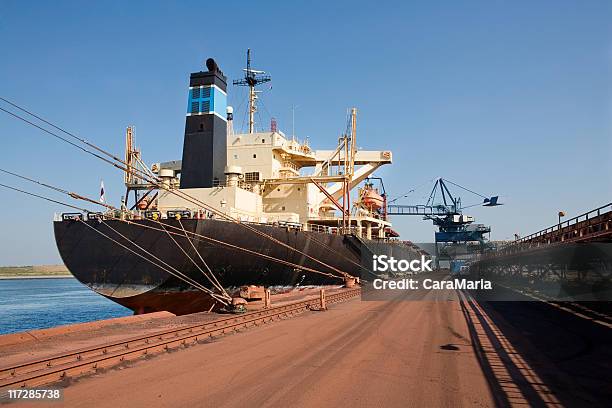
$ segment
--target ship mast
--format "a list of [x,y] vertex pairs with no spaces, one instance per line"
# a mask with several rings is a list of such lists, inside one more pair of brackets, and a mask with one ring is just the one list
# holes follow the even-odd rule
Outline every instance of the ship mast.
[[132,184],[134,179],[134,175],[132,171],[133,163],[135,154],[136,156],[136,149],[134,148],[133,131],[133,126],[128,126],[126,130],[125,143],[125,161],[126,165],[124,175],[124,183],[127,185]]
[[267,82],[271,81],[271,77],[262,71],[251,69],[251,50],[247,49],[247,64],[245,69],[242,69],[245,71],[244,78],[239,80],[234,80],[233,84],[237,86],[249,86],[249,105],[248,109],[249,115],[249,129],[248,133],[250,134],[254,133],[254,126],[255,124],[254,117],[257,110],[256,104],[257,96],[256,86]]

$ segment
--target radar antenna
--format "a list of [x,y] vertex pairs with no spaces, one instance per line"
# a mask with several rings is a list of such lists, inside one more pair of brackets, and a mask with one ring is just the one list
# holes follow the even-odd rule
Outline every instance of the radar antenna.
[[251,50],[247,49],[247,65],[245,69],[242,69],[245,71],[244,78],[239,80],[234,80],[233,84],[237,86],[249,86],[249,132],[250,134],[254,133],[254,115],[257,110],[256,106],[257,94],[256,87],[257,85],[271,81],[271,77],[263,71],[255,70],[251,69]]

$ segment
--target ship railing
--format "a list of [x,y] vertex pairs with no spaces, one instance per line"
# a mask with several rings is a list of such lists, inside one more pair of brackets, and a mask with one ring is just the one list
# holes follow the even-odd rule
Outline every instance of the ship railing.
[[[238,187],[245,190],[253,192],[253,183],[257,183],[257,180],[252,180],[247,181],[243,180],[240,180],[232,184]],[[223,182],[218,180],[214,180],[213,183],[213,187],[229,187],[230,185],[227,181]]]
[[[175,219],[179,214],[181,219],[214,219],[218,221],[235,222],[219,218],[214,214],[206,210],[194,211],[187,209],[175,209],[166,211],[152,210],[140,210],[128,212],[117,210],[110,210],[105,212],[71,213],[58,213],[54,214],[54,221],[80,220],[89,221],[93,220],[118,219],[125,220],[160,219],[158,220]],[[301,223],[281,220],[261,222],[245,220],[238,221],[243,224],[256,225],[262,225],[280,227],[293,230],[301,231],[305,228]]]
[[[221,221],[234,222],[220,218],[207,211],[193,211],[186,209],[178,209],[165,211],[152,210],[125,212],[118,210],[111,210],[104,212],[72,213],[63,213],[54,215],[54,221],[63,221],[80,219],[89,221],[114,220],[118,219],[125,220],[160,219],[158,220],[175,219],[178,213],[181,219],[214,219]],[[279,220],[264,222],[241,220],[240,223],[252,225],[260,225],[280,227],[296,231],[308,231],[333,235],[352,234],[366,236],[366,228],[362,227],[352,226],[344,229],[340,226],[329,226],[318,224],[308,224],[306,228],[303,223]],[[385,240],[388,238],[380,238],[372,236],[372,239]]]
[[361,227],[361,231],[359,231],[360,227],[354,226],[349,227],[351,228],[344,228],[344,229],[340,226],[329,226],[318,224],[308,224],[308,231],[336,235],[350,234],[359,235],[359,232],[361,232],[361,236],[365,236],[366,227]]
[[283,161],[281,167],[282,168],[290,169],[295,171],[299,173],[300,167],[294,163],[290,161]]
[[330,233],[330,227],[322,225],[314,224],[309,224],[308,226],[308,230],[313,232],[324,233]]
[[[111,210],[104,212],[72,213],[63,213],[54,215],[54,221],[66,221],[73,220],[90,221],[115,220],[119,219],[124,220],[128,219],[132,220],[153,219],[163,220],[176,218],[176,214],[180,215],[180,219],[215,219],[219,221],[234,222],[233,221],[217,218],[211,213],[203,211],[192,211],[186,209],[182,210],[170,210],[163,212],[156,210],[125,212],[118,210]],[[295,231],[306,231],[332,235],[338,235],[351,234],[362,237],[366,236],[366,227],[351,226],[350,228],[343,228],[340,226],[329,226],[318,224],[308,224],[306,229],[303,224],[296,222],[278,220],[267,222],[261,222],[242,220],[240,223],[252,225],[261,225],[279,227]],[[377,240],[384,243],[393,239],[387,237],[381,238],[377,236],[372,236],[372,240]],[[154,218],[154,213],[159,216]]]
[[[299,231],[303,230],[303,225],[300,223],[293,222],[287,221],[274,221],[270,222],[262,223],[257,223],[255,224],[272,226],[278,227],[282,227],[291,230]],[[256,223],[249,222],[250,224],[254,224]]]

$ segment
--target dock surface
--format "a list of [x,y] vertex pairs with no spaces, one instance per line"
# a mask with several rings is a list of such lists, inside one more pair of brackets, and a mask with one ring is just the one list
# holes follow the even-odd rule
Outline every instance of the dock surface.
[[422,300],[362,301],[358,298],[331,305],[327,311],[307,311],[295,317],[216,338],[213,341],[158,355],[153,358],[129,362],[92,375],[69,380],[64,383],[64,403],[15,403],[14,407],[152,407],[327,407],[350,406],[418,407],[433,406],[458,407],[535,406],[604,406],[573,379],[556,369],[555,362],[529,344],[515,340],[522,337],[500,315],[460,291],[429,291]]

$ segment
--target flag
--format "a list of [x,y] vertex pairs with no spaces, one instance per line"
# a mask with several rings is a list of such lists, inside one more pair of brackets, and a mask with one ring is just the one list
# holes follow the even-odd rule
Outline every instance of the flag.
[[101,181],[100,190],[100,201],[101,203],[105,203],[106,202],[105,197],[105,192],[104,185],[103,181]]

